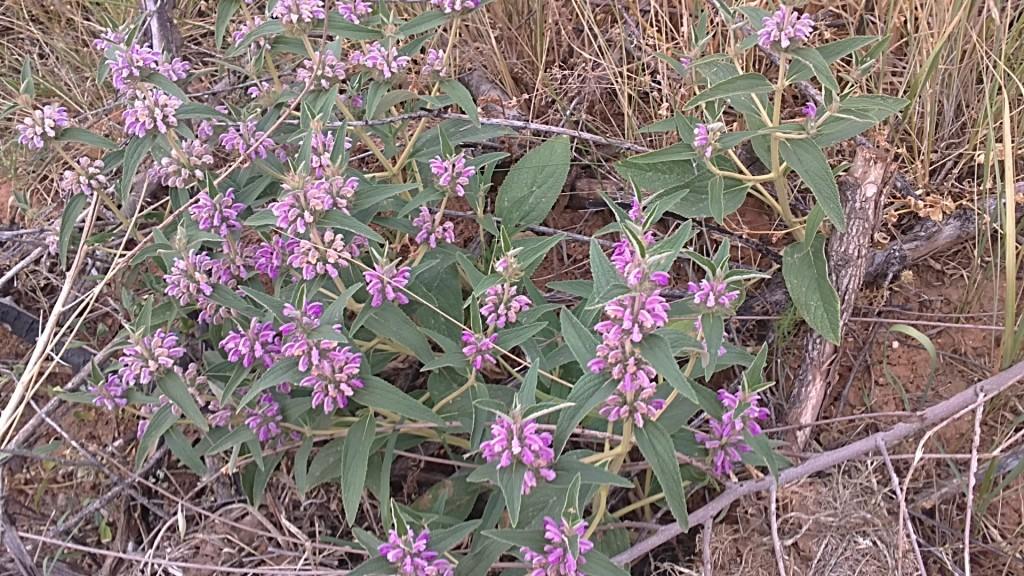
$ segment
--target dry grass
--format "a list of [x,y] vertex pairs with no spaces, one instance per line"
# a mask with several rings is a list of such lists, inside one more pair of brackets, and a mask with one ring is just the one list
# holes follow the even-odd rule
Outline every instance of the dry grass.
[[[821,40],[864,34],[888,35],[888,47],[879,52],[876,66],[861,71],[861,62],[845,63],[839,81],[856,90],[902,96],[912,99],[901,124],[871,137],[894,150],[898,164],[924,194],[940,202],[973,204],[1000,191],[1002,122],[1010,122],[1012,135],[1024,134],[1020,77],[1024,71],[1024,2],[1008,0],[846,0],[805,4],[822,19]],[[500,0],[469,17],[457,48],[458,69],[481,69],[512,98],[508,104],[530,120],[658,146],[670,143],[672,136],[640,134],[641,126],[673,114],[694,90],[654,54],[695,55],[690,36],[710,3],[699,0]],[[272,484],[264,510],[218,500],[212,486],[196,502],[217,516],[249,528],[245,531],[204,515],[184,514],[187,537],[178,537],[178,504],[170,500],[155,504],[165,517],[138,521],[148,513],[127,504],[104,520],[121,528],[115,537],[129,541],[138,531],[157,556],[180,560],[221,563],[347,566],[338,551],[304,548],[303,540],[338,532],[336,492],[325,488],[301,501],[287,483]],[[895,508],[884,467],[876,462],[851,465],[827,477],[807,481],[780,494],[780,529],[791,574],[877,574],[914,573],[905,548],[899,548]],[[95,83],[97,56],[88,46],[102,25],[132,17],[135,1],[68,0],[64,1],[10,0],[0,4],[0,105],[17,97],[17,74],[26,55],[35,62],[39,96],[58,98],[102,128],[111,93]],[[945,274],[965,279],[951,294],[927,283],[905,283],[893,289],[903,307],[940,321],[964,312],[976,324],[1000,325],[1006,261],[990,233],[1002,225],[980,228],[973,248],[932,261]],[[60,211],[54,184],[62,167],[50,158],[30,157],[6,142],[0,148],[0,213],[15,214],[17,226],[50,225]],[[717,573],[776,574],[764,503],[750,499],[715,526],[712,551]],[[975,538],[998,553],[979,546],[976,574],[1023,573],[1022,566],[1004,558],[1024,546],[1020,528],[1024,509],[1018,481],[993,497],[983,516],[975,519]],[[964,497],[952,497],[918,523],[932,568],[944,572],[959,564]],[[926,450],[953,456],[928,460],[910,487],[910,501],[964,475],[969,444],[965,423]],[[955,363],[968,375],[994,368],[999,360],[997,332],[965,338],[950,329],[930,332],[944,354],[942,371]],[[1023,411],[1020,395],[1001,398],[986,411],[981,452],[1013,447]],[[102,490],[104,478],[82,472],[59,475],[43,464],[29,469],[19,495],[55,489],[88,496]],[[214,1],[178,0],[185,49],[202,54],[211,31]],[[863,329],[855,335],[866,340],[843,359],[851,368],[862,346],[870,350],[867,381],[895,400],[899,394],[879,375],[882,358]],[[604,157],[580,146],[582,178],[614,179]],[[739,39],[710,14],[713,37],[705,52],[734,49]],[[679,558],[658,567],[658,574],[699,574],[701,559]],[[63,423],[80,431],[96,424],[87,411],[73,413]],[[871,431],[871,423],[828,431],[823,437],[847,437]],[[746,67],[769,72],[771,64],[752,51],[744,56]],[[81,503],[36,501],[42,509],[67,510]],[[909,215],[894,219],[886,235],[897,238]],[[127,422],[110,424],[114,439],[130,436]],[[82,539],[98,542],[99,525],[83,526]],[[937,393],[965,385],[971,376],[960,375]],[[907,364],[923,362],[922,354],[896,355]],[[108,560],[108,573],[127,573],[128,567]],[[758,231],[767,233],[780,223],[758,221]],[[1003,119],[1001,98],[1008,98],[1011,117]],[[916,300],[942,303],[928,308],[914,308]],[[98,450],[110,439],[87,437]],[[79,456],[66,445],[59,452],[69,458]],[[906,460],[896,460],[897,472],[906,472]],[[851,151],[841,147],[834,154],[846,158]],[[170,482],[189,483],[178,473]],[[906,209],[894,200],[891,212]]]

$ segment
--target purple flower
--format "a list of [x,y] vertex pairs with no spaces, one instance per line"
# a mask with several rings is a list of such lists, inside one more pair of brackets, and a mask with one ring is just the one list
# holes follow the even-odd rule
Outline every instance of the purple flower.
[[162,62],[157,68],[158,72],[173,82],[184,80],[191,69],[191,65],[187,62],[177,57],[169,62]]
[[281,351],[282,356],[297,358],[299,370],[305,372],[321,363],[321,352],[329,352],[337,347],[337,342],[330,340],[326,340],[313,333],[320,325],[320,318],[323,313],[323,304],[318,302],[308,302],[300,310],[290,304],[286,303],[283,310],[283,315],[292,321],[281,326],[280,330],[283,340]]
[[120,358],[121,367],[119,375],[124,386],[145,385],[151,383],[164,371],[173,367],[176,360],[185,355],[185,349],[178,345],[178,336],[174,333],[159,329],[151,335],[144,337],[124,350]]
[[201,140],[196,139],[183,142],[180,147],[173,147],[169,155],[160,159],[159,163],[155,163],[149,172],[151,179],[159,180],[163,186],[179,188],[186,188],[203,180],[205,175],[204,169],[211,167],[215,162],[207,144]]
[[176,112],[182,104],[181,100],[156,88],[145,88],[134,91],[134,99],[122,113],[122,117],[125,123],[125,132],[130,136],[143,137],[148,133],[154,130],[164,135],[171,127],[177,126]]
[[[588,524],[582,520],[573,525],[563,518],[558,521],[546,515],[543,520],[545,538],[548,542],[541,553],[526,547],[520,549],[525,561],[531,564],[532,570],[527,572],[527,576],[583,576],[580,566],[586,563],[585,554],[594,548],[593,543],[584,537]],[[571,542],[576,539],[576,546]]]
[[403,290],[410,280],[412,269],[407,266],[399,268],[395,261],[386,265],[375,264],[374,270],[368,270],[364,272],[364,280],[368,283],[366,287],[371,296],[371,307],[380,307],[384,301],[394,302],[399,305],[407,304],[409,300]]
[[443,222],[439,224],[431,214],[428,208],[421,206],[419,210],[419,214],[411,223],[420,229],[415,238],[415,242],[421,245],[425,243],[432,248],[436,248],[439,242],[454,243],[455,239],[454,232],[454,224],[449,221]]
[[333,85],[338,84],[345,79],[347,66],[345,61],[339,60],[329,49],[314,53],[313,58],[304,60],[301,66],[296,72],[296,77],[299,81],[312,87],[327,90]]
[[169,273],[162,277],[167,284],[165,295],[177,299],[180,305],[184,306],[197,301],[202,296],[210,296],[214,290],[211,281],[211,272],[213,265],[213,261],[207,253],[191,250],[185,259],[176,257]]
[[504,328],[507,324],[516,323],[519,314],[526,311],[531,307],[532,303],[529,297],[525,295],[517,295],[517,287],[506,282],[489,287],[485,293],[483,305],[480,309],[480,313],[485,319],[486,324],[491,327]]
[[269,242],[263,242],[251,248],[247,254],[255,269],[271,278],[272,280],[277,278],[281,267],[286,263],[287,255],[286,239],[278,235],[274,235]]
[[347,346],[328,352],[326,359],[313,367],[310,375],[304,378],[299,384],[304,387],[313,388],[312,403],[313,408],[321,407],[326,414],[331,414],[337,409],[342,409],[346,407],[351,396],[364,385],[359,375],[363,355]]
[[363,66],[371,70],[379,71],[384,79],[388,79],[408,66],[411,61],[410,56],[398,56],[398,49],[395,45],[386,49],[376,41],[364,47],[362,51],[354,51],[349,56],[349,64],[353,66]]
[[323,233],[322,246],[303,239],[291,239],[286,242],[287,260],[288,265],[300,273],[301,277],[306,281],[325,274],[332,278],[338,278],[340,269],[349,267],[349,261],[358,257],[360,250],[367,242],[361,237],[355,237],[350,243],[346,243],[342,235],[336,233],[332,230],[328,230]]
[[69,126],[70,122],[66,108],[62,106],[45,105],[41,108],[34,110],[30,115],[24,118],[18,123],[17,127],[19,134],[18,143],[31,149],[42,149],[46,141],[55,138],[58,130]]
[[124,92],[134,87],[144,72],[157,70],[162,59],[162,55],[148,46],[133,45],[127,48],[117,50],[113,60],[108,59],[109,71],[112,84],[118,92]]
[[207,417],[210,427],[215,428],[219,428],[227,426],[230,422],[233,411],[230,407],[221,405],[216,399],[212,399],[207,405],[207,409],[209,413]]
[[720,419],[709,418],[710,433],[699,432],[695,434],[695,439],[704,444],[712,457],[714,473],[720,477],[728,476],[736,463],[740,462],[743,454],[751,450],[743,435],[744,430],[753,437],[763,433],[759,423],[766,420],[770,414],[766,408],[759,406],[760,398],[759,394],[743,391],[733,394],[721,388],[718,393],[719,400],[727,410]]
[[247,330],[231,330],[219,345],[228,353],[227,359],[231,362],[241,362],[245,368],[251,367],[256,360],[262,360],[264,366],[269,368],[273,363],[274,356],[278,351],[276,330],[271,322],[261,322],[253,317]]
[[429,530],[425,528],[417,535],[410,527],[407,533],[403,538],[394,530],[389,531],[388,541],[379,545],[378,552],[383,557],[393,566],[397,576],[454,576],[454,568],[452,564],[436,552],[428,548],[430,539]]
[[270,151],[276,147],[274,140],[268,137],[265,131],[258,131],[256,119],[251,118],[240,123],[237,127],[231,126],[219,139],[220,145],[229,151],[234,151],[241,155],[246,155],[251,159],[265,159]]
[[[267,20],[259,14],[252,15],[251,19],[239,25],[232,34],[232,40],[235,45],[240,44],[247,34],[261,25]],[[266,39],[262,37],[254,41],[252,45],[262,47],[266,44]]]
[[466,159],[464,151],[447,159],[437,156],[429,161],[431,171],[437,180],[437,187],[453,192],[460,197],[465,196],[465,188],[469,183],[469,179],[476,174],[476,168],[466,166]]
[[197,224],[200,230],[207,231],[212,231],[225,238],[231,230],[241,230],[242,224],[238,218],[240,213],[245,209],[245,205],[234,200],[234,189],[228,189],[222,194],[212,199],[206,190],[200,191],[197,197],[197,202],[191,206],[189,210],[192,218]]
[[764,50],[772,50],[776,44],[784,50],[792,44],[798,44],[806,41],[814,31],[815,21],[807,14],[801,14],[795,10],[784,5],[780,5],[779,9],[771,15],[763,18],[761,27],[758,31],[758,43]]
[[[324,178],[327,173],[333,171],[331,158],[335,144],[335,137],[333,133],[321,131],[314,131],[311,140],[311,151],[310,166],[314,175],[318,178]],[[354,188],[358,186],[358,179],[350,177],[347,181],[339,176],[335,177],[339,182],[346,183],[351,180],[354,184],[352,191],[354,194]],[[344,144],[346,150],[351,148],[352,144],[350,139],[346,136]]]
[[[649,281],[659,286],[667,286],[670,280],[667,274],[663,272],[650,272],[646,262],[634,248],[629,239],[624,236],[614,244],[610,259],[616,269],[625,278],[627,286],[634,289],[641,288],[643,284]],[[644,237],[645,244],[649,246],[654,242],[653,233],[649,232]]]
[[431,4],[438,7],[441,7],[444,13],[448,13],[457,12],[465,10],[467,11],[476,8],[479,4],[479,0],[431,0]]
[[812,101],[807,101],[801,110],[803,116],[810,121],[815,119],[817,116],[817,105]]
[[254,100],[259,98],[268,92],[272,87],[271,83],[264,81],[259,81],[247,88],[246,93],[250,98]]
[[498,336],[496,333],[489,336],[477,335],[467,329],[462,334],[462,341],[465,345],[462,349],[463,354],[467,357],[472,367],[476,370],[481,370],[484,366],[493,365],[497,362],[491,352],[495,347]]
[[372,5],[367,0],[340,0],[337,5],[338,12],[347,20],[354,24],[360,24],[360,17],[372,14]]
[[126,38],[125,34],[116,30],[107,30],[102,33],[100,37],[94,40],[92,44],[93,48],[98,51],[104,51],[112,45],[118,45],[124,42]]
[[256,407],[248,409],[245,424],[254,432],[261,443],[265,443],[281,434],[280,423],[283,419],[280,411],[280,405],[270,393],[264,393],[260,397]]
[[713,146],[712,135],[707,124],[697,123],[694,129],[693,147],[706,158],[711,158],[713,151]]
[[427,76],[431,76],[442,77],[446,75],[447,71],[445,63],[445,51],[431,48],[427,50],[420,74]]
[[271,203],[269,207],[276,218],[276,225],[290,234],[306,233],[307,229],[312,227],[318,217],[330,210],[337,209],[346,214],[350,213],[348,208],[359,185],[358,179],[351,177],[347,179],[339,176],[330,178],[296,183],[285,182],[282,187],[285,193],[283,199]]
[[729,286],[724,281],[703,279],[698,283],[692,282],[688,282],[687,291],[694,296],[693,301],[695,304],[702,305],[709,310],[727,308],[733,304],[739,297],[739,290],[729,290]]
[[552,435],[548,432],[539,432],[537,423],[533,420],[522,421],[517,414],[510,417],[501,415],[497,418],[490,428],[490,439],[481,444],[481,453],[486,462],[497,462],[497,468],[502,469],[511,466],[517,461],[527,467],[520,492],[524,495],[529,494],[532,489],[537,486],[537,474],[550,483],[557,476],[552,468],[555,458],[552,446]]
[[94,395],[93,404],[111,411],[123,407],[127,405],[127,387],[123,384],[120,376],[116,373],[110,373],[104,382],[89,387],[89,392]]
[[86,156],[78,158],[75,169],[64,170],[60,184],[60,190],[64,198],[78,194],[82,194],[90,198],[97,192],[103,192],[109,189],[111,185],[107,177],[103,173],[105,165],[103,161],[98,159],[94,160]]
[[323,0],[279,0],[271,13],[272,17],[280,20],[286,23],[297,24],[300,22],[309,23],[316,19],[324,19],[326,16]]

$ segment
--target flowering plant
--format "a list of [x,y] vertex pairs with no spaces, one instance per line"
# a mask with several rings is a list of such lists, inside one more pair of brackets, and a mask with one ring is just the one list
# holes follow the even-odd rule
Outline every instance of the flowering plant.
[[[762,433],[765,347],[754,355],[727,340],[726,321],[761,272],[728,264],[734,254],[725,242],[710,256],[686,248],[696,234],[692,222],[664,227],[663,215],[724,220],[750,193],[778,211],[800,241],[787,250],[783,270],[797,306],[812,327],[831,337],[839,317],[834,292],[823,273],[823,220],[845,226],[836,184],[822,148],[854,136],[898,109],[899,101],[842,92],[828,65],[871,43],[860,38],[812,48],[813,20],[786,7],[773,14],[744,9],[761,47],[780,58],[777,81],[737,69],[732,58],[712,55],[673,62],[701,90],[670,119],[648,129],[678,133],[678,145],[620,161],[616,168],[635,194],[627,203],[607,200],[615,221],[598,234],[612,237],[609,257],[600,238],[590,240],[590,279],[547,283],[547,288],[573,296],[574,306],[551,302],[532,277],[543,258],[566,236],[529,234],[551,211],[567,178],[573,147],[568,137],[552,138],[515,161],[498,187],[493,176],[509,155],[475,146],[509,131],[479,118],[470,91],[447,73],[457,27],[487,2],[432,0],[433,8],[406,20],[387,2],[290,0],[265,2],[220,1],[215,42],[232,41],[223,57],[253,78],[246,93],[215,100],[188,93],[195,66],[144,45],[138,26],[112,31],[96,42],[124,121],[118,141],[80,128],[59,103],[36,103],[29,70],[17,140],[33,152],[51,144],[68,162],[61,189],[70,197],[59,240],[62,259],[75,242],[81,212],[95,220],[100,203],[117,213],[105,232],[138,239],[113,265],[139,288],[124,298],[130,321],[113,364],[97,368],[89,392],[67,397],[139,416],[137,464],[163,443],[190,469],[205,475],[217,453],[248,475],[247,494],[256,506],[287,453],[299,493],[338,481],[346,522],[371,559],[352,573],[482,574],[505,553],[514,556],[534,574],[623,574],[594,532],[636,509],[661,505],[685,526],[688,496],[705,485],[744,474],[743,466],[777,468],[785,464]],[[400,451],[459,462],[449,479],[484,505],[457,509],[441,501],[425,512],[391,498],[389,476]],[[815,77],[824,91],[824,102],[806,105],[799,120],[783,120],[783,93],[791,82]],[[817,201],[804,218],[792,214],[789,173],[794,170]],[[635,504],[609,511],[614,496],[638,491],[631,461],[650,471]],[[748,140],[770,173],[753,176],[733,151]],[[461,241],[450,205],[468,206],[473,246]],[[167,190],[158,200],[135,187],[137,176]],[[367,522],[361,500],[376,500],[382,519]],[[727,108],[739,114],[745,129],[728,125]],[[76,143],[88,147],[77,159],[67,153]],[[387,526],[376,536],[358,526]]]

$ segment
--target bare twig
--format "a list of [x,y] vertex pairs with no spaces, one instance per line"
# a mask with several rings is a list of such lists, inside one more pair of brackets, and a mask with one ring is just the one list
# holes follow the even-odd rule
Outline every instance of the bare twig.
[[711,550],[711,540],[712,536],[713,520],[710,518],[705,521],[703,528],[702,548],[703,568],[703,576],[712,576],[712,570],[713,566]]
[[[833,450],[822,453],[796,466],[782,471],[779,475],[779,485],[784,486],[847,461],[870,453],[877,449],[878,441],[889,445],[912,436],[974,405],[981,393],[987,398],[991,398],[1024,378],[1024,361],[920,412],[916,420],[897,424],[890,428]],[[688,515],[692,524],[702,524],[730,506],[733,502],[745,496],[767,490],[773,481],[769,477],[740,483],[726,490],[710,502]],[[626,565],[642,557],[658,546],[686,531],[679,523],[672,523],[665,526],[612,559],[619,565]]]
[[769,487],[770,504],[769,509],[770,523],[770,527],[773,544],[774,553],[776,560],[778,571],[780,576],[787,576],[781,541],[779,537],[777,511],[777,484],[774,477],[771,477],[772,481]]
[[23,259],[16,264],[6,273],[0,278],[0,288],[2,288],[19,273],[37,260],[46,252],[47,248],[44,246],[39,246],[29,256]]
[[922,557],[915,530],[906,508],[906,500],[886,446],[884,442],[876,442],[876,446],[882,456],[889,475],[892,487],[898,501],[898,525],[900,529],[900,536],[898,540],[899,555],[902,556],[902,531],[905,526],[909,536],[921,576],[927,576],[926,568]]
[[40,576],[31,557],[25,547],[16,529],[5,512],[0,511],[0,537],[7,552],[9,557],[13,559],[15,565],[22,576]]
[[978,464],[978,452],[980,441],[982,415],[984,410],[984,393],[982,392],[979,396],[974,418],[974,430],[971,449],[971,456],[969,468],[968,483],[964,525],[964,576],[971,576],[970,547],[970,539],[974,494]]

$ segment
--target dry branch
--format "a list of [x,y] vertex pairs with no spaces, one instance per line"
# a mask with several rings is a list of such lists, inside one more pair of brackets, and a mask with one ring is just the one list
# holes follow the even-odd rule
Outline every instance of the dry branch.
[[[888,167],[888,157],[874,150],[859,148],[850,173],[840,180],[840,190],[844,197],[844,211],[847,223],[846,231],[835,233],[829,241],[828,254],[830,280],[838,292],[840,303],[840,340],[844,328],[852,313],[862,282],[872,240],[880,219],[883,180]],[[798,449],[802,450],[812,431],[807,425],[816,420],[826,394],[835,378],[834,361],[837,355],[837,347],[815,331],[806,336],[804,360],[797,377],[790,400],[786,423],[799,426],[792,435]]]
[[[920,412],[914,418],[836,449],[819,454],[794,467],[784,470],[779,474],[778,486],[785,486],[855,458],[861,457],[877,450],[879,442],[888,446],[906,439],[947,419],[968,411],[978,403],[979,398],[990,399],[1024,378],[1024,361]],[[740,498],[767,490],[775,480],[771,476],[736,484],[720,494],[714,499],[689,515],[690,525],[699,525],[716,516]],[[613,559],[618,565],[628,565],[657,547],[686,531],[679,523],[673,523],[664,526],[648,537],[643,539]]]

